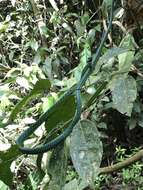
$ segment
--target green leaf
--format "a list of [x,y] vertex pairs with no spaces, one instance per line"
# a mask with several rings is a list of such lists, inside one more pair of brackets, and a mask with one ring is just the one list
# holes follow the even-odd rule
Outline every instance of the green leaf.
[[112,48],[107,50],[104,55],[100,58],[100,61],[106,64],[108,64],[108,60],[109,60],[114,57],[127,52],[129,50],[125,47],[114,47]]
[[88,13],[86,12],[87,13],[83,13],[85,14],[81,16],[81,21],[82,25],[85,25],[85,27],[88,22],[90,18]]
[[128,51],[124,53],[119,55],[118,57],[119,63],[119,69],[120,71],[124,71],[129,72],[130,68],[131,68],[132,62],[134,59],[135,50],[134,49],[134,40],[132,36],[133,35],[127,34],[129,35],[126,35],[124,39],[122,41],[120,45],[123,48],[128,48]]
[[62,25],[64,29],[71,33],[72,34],[73,34],[72,27],[71,29],[70,25],[68,25],[65,21]]
[[74,115],[76,106],[75,104],[75,100],[74,96],[68,96],[66,97],[65,97],[64,101],[63,101],[54,108],[56,109],[53,109],[53,110],[49,115],[46,122],[45,123],[46,130],[49,132],[50,131],[54,128],[58,126],[56,125],[62,125],[66,122],[70,120]]
[[33,62],[33,63],[38,65],[41,61],[41,59],[42,59],[39,51],[38,51],[35,56]]
[[78,184],[78,180],[76,179],[74,179],[68,183],[64,186],[63,190],[80,190]]
[[11,164],[17,157],[17,156],[21,155],[21,154],[18,149],[16,145],[14,145],[6,151],[5,152],[1,151],[3,152],[0,151],[0,180],[4,182],[6,185],[11,186],[13,181],[13,173],[12,173],[10,168]]
[[8,190],[8,186],[6,185],[1,181],[0,182],[0,189],[3,190]]
[[4,97],[0,98],[1,102],[0,103],[0,111],[1,109],[4,113],[6,107],[7,107],[12,103],[8,100],[10,99],[6,96],[2,96]]
[[65,184],[67,168],[67,149],[64,144],[65,143],[62,143],[58,145],[53,151],[49,161],[47,170],[50,177],[50,182],[47,188],[47,189],[52,190],[61,190]]
[[76,68],[74,74],[77,81],[81,80],[80,79],[81,74],[84,67],[87,63],[88,58],[91,56],[91,51],[89,46],[90,45],[86,43],[84,46],[84,48],[80,55],[80,63]]
[[96,65],[94,73],[95,72],[96,73],[100,71],[101,66],[104,64],[108,65],[110,61],[110,60],[119,55],[127,52],[129,50],[126,48],[118,47],[114,47],[112,48],[107,50],[103,56],[101,56],[101,57]]
[[74,23],[76,29],[77,37],[81,38],[84,34],[86,29],[86,25],[89,19],[89,15],[85,13],[83,16],[82,15],[80,20],[76,20]]
[[38,42],[34,39],[32,40],[31,40],[29,44],[33,50],[37,51],[39,46],[38,47]]
[[43,103],[42,106],[43,112],[46,112],[48,108],[49,109],[56,101],[54,96],[48,96],[50,97],[42,98]]
[[34,86],[34,87],[30,93],[30,95],[37,94],[37,93],[41,93],[42,91],[49,90],[51,86],[49,80],[47,79],[39,79],[41,80],[37,81],[35,85]]
[[141,115],[140,114],[138,121],[138,125],[143,128],[143,116]]
[[79,175],[82,179],[84,181],[88,183],[88,184],[92,184],[99,173],[99,168],[101,163],[103,151],[102,143],[100,140],[99,133],[97,129],[97,128],[93,122],[87,120],[83,120],[77,124],[74,129],[72,133],[71,138],[70,151],[73,163],[74,166]]
[[24,190],[37,190],[37,186],[41,184],[40,183],[43,177],[42,177],[38,171],[32,171],[34,172],[30,172],[30,174],[29,174],[24,186]]
[[29,81],[24,77],[17,77],[16,82],[16,83],[20,85],[20,87],[22,87],[28,90],[30,89]]
[[45,60],[44,65],[43,63],[43,68],[42,68],[44,73],[45,73],[47,77],[48,75],[49,80],[52,81],[53,81],[53,77],[52,66],[52,60],[53,62],[52,58],[53,59],[52,57],[47,57]]
[[9,85],[8,84],[0,86],[0,101],[2,96],[3,98],[3,96],[8,94],[10,92]]
[[112,2],[112,0],[103,0],[102,5],[102,13],[104,17],[105,15],[105,19],[106,18],[108,10],[109,9],[110,9]]
[[64,190],[80,190],[87,189],[88,185],[85,181],[81,181],[80,178],[78,181],[76,178],[72,180],[68,183],[66,184],[65,185],[63,189]]
[[94,104],[97,99],[100,95],[102,91],[106,89],[106,87],[107,83],[105,82],[99,86],[96,90],[94,94],[90,97],[86,103],[85,102],[84,109],[90,108],[89,107]]
[[137,119],[131,118],[128,122],[129,129],[131,130],[135,128],[137,124]]
[[2,23],[1,21],[0,26],[0,33],[2,33],[6,32],[9,26],[9,23],[8,22],[4,22]]
[[87,38],[87,42],[89,45],[91,47],[95,41],[95,29],[90,29],[92,30],[89,30]]
[[134,52],[133,51],[129,51],[127,52],[122,54],[118,56],[119,62],[119,69],[120,71],[124,71],[129,72],[130,68],[131,68],[132,62],[134,59]]
[[50,84],[49,80],[45,79],[40,79],[42,80],[37,81],[30,93],[21,100],[15,107],[11,113],[11,115],[10,115],[8,123],[9,123],[14,120],[17,116],[17,115],[20,111],[20,109],[30,101],[32,97],[33,97],[41,93],[46,90],[49,90],[50,88]]
[[137,95],[137,91],[136,82],[134,78],[130,76],[127,79],[126,76],[122,74],[123,75],[119,75],[115,77],[114,77],[110,84],[110,87],[112,94],[113,105],[115,109],[117,109],[120,113],[125,114],[128,116],[131,116],[133,105],[133,104],[135,100]]

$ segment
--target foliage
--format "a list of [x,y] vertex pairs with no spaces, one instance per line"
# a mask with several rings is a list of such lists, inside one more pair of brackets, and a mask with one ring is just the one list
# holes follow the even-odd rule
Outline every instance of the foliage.
[[[131,147],[142,146],[141,135],[143,124],[142,88],[143,84],[143,53],[141,45],[142,37],[138,41],[134,32],[134,28],[132,33],[122,25],[123,11],[119,2],[116,3],[114,10],[114,19],[111,34],[110,32],[102,50],[102,54],[86,84],[82,91],[82,99],[83,111],[80,122],[76,125],[70,137],[63,143],[59,145],[54,149],[46,154],[31,157],[22,155],[15,143],[18,136],[27,126],[35,122],[40,115],[48,110],[56,102],[58,98],[79,80],[84,67],[90,59],[95,57],[97,47],[99,46],[102,36],[102,31],[107,29],[106,22],[111,4],[111,0],[104,0],[102,3],[98,1],[93,4],[86,1],[57,1],[36,1],[32,0],[28,1],[24,0],[20,1],[16,0],[12,1],[2,0],[0,3],[2,8],[0,14],[0,98],[0,189],[40,189],[63,190],[77,189],[81,190],[87,187],[92,189],[101,186],[106,183],[111,185],[111,176],[104,175],[100,175],[100,166],[108,165],[108,160],[117,161],[122,161],[126,156],[125,150],[130,151]],[[43,143],[60,134],[68,125],[75,112],[75,100],[74,95],[65,99],[61,104],[56,106],[45,123],[40,126],[26,143],[30,147]],[[122,170],[122,176],[118,175],[118,178],[122,180],[122,185],[131,185],[136,186],[141,184],[140,176],[143,165],[138,162],[130,167]],[[120,150],[119,145],[122,144],[126,147]],[[117,157],[115,158],[113,153],[116,150]],[[9,6],[4,6],[6,1]],[[130,154],[135,152],[131,151]]]

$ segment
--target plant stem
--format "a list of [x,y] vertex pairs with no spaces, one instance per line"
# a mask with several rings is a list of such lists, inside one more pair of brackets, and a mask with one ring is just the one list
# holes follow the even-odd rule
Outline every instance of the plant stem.
[[136,153],[136,154],[129,158],[123,161],[113,165],[101,168],[100,169],[100,174],[106,174],[111,173],[124,168],[132,164],[137,161],[139,161],[142,157],[143,159],[143,149],[141,149],[141,150]]

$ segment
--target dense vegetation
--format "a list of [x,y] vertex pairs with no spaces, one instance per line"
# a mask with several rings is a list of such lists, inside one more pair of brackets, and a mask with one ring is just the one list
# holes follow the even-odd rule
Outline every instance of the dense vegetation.
[[[143,97],[142,93],[143,87],[143,0],[131,0],[114,1],[112,27],[109,29],[112,3],[112,0],[100,0],[94,1],[78,0],[51,0],[47,1],[43,0],[0,0],[0,7],[0,126],[0,189],[41,190],[82,190],[86,189],[90,190],[95,189],[135,189],[142,190],[143,178],[143,165],[142,161],[143,157]],[[73,130],[65,140],[59,143],[48,152],[31,155],[22,153],[19,146],[16,142],[17,138],[29,127],[39,119],[41,115],[47,113],[47,110],[51,110],[47,117],[37,130],[33,131],[32,135],[25,141],[24,146],[33,148],[39,145],[48,143],[62,134],[68,128],[73,117],[78,107],[80,107],[79,98],[79,91],[81,91],[82,114],[80,115],[80,121],[74,126]],[[89,69],[90,74],[85,84],[81,85],[79,90],[75,85],[80,83],[86,74],[86,69],[83,73],[83,68]],[[108,31],[108,36],[104,41],[103,46],[98,55],[98,51],[105,35]],[[74,89],[71,94],[65,95],[70,88]],[[56,102],[62,97],[64,99],[57,104]]]

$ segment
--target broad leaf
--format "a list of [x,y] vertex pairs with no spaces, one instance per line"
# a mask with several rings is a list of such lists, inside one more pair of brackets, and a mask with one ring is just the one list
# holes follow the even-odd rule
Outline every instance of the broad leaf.
[[[95,69],[94,73],[100,72],[99,71],[100,69],[103,64],[107,64],[108,65],[110,60],[117,56],[121,54],[122,55],[124,53],[128,52],[128,49],[126,48],[118,47],[114,47],[112,48],[107,50],[103,56],[102,55],[95,67]],[[94,54],[93,58],[94,60],[94,56],[95,56]]]
[[18,149],[16,145],[13,145],[11,148],[4,152],[2,152],[4,151],[0,152],[0,180],[4,182],[6,185],[10,186],[12,185],[13,177],[13,173],[12,173],[10,168],[11,164],[17,157],[17,156],[21,155],[21,154]]
[[16,83],[20,85],[20,87],[22,87],[26,89],[27,90],[31,89],[30,88],[29,81],[24,77],[17,77],[16,82]]
[[9,23],[7,22],[2,22],[4,23],[0,22],[0,33],[2,33],[6,32],[9,27]]
[[50,177],[50,182],[47,188],[47,189],[52,190],[61,190],[65,184],[66,177],[67,165],[67,150],[64,144],[65,143],[62,143],[60,144],[54,149],[50,158],[47,170]]
[[80,190],[87,189],[88,185],[85,181],[77,180],[76,178],[66,184],[65,185],[63,189],[64,190]]
[[119,69],[120,71],[124,71],[129,72],[130,68],[131,68],[132,62],[134,59],[135,50],[134,49],[134,40],[133,38],[129,33],[122,41],[120,46],[123,48],[128,48],[128,51],[124,53],[119,55],[118,57],[119,63]]
[[56,127],[58,126],[56,125],[62,125],[66,122],[68,121],[74,116],[76,104],[75,106],[75,100],[74,96],[68,96],[66,97],[65,97],[64,101],[63,101],[55,107],[51,113],[49,115],[46,122],[45,121],[45,126],[48,132],[52,129]]
[[6,185],[1,181],[0,182],[0,189],[3,190],[8,190],[8,186]]
[[114,108],[118,110],[120,113],[125,114],[128,116],[131,116],[133,105],[133,104],[135,100],[137,95],[137,91],[136,82],[134,78],[130,76],[127,78],[126,79],[125,75],[119,75],[115,77],[114,77],[110,84],[110,88],[112,93],[112,97]]
[[83,120],[77,124],[74,129],[72,133],[71,138],[70,151],[73,163],[75,168],[82,180],[90,184],[92,184],[99,173],[99,168],[101,163],[103,151],[102,142],[100,141],[99,134],[97,128],[93,122],[87,120]]
[[73,179],[73,180],[66,184],[63,189],[63,190],[82,190],[80,189],[79,189],[78,182],[78,180],[77,179]]
[[40,79],[42,80],[37,81],[30,93],[21,100],[15,107],[11,113],[11,115],[10,115],[8,123],[9,123],[14,120],[17,116],[17,115],[20,111],[20,109],[28,103],[31,99],[32,98],[37,95],[41,93],[46,90],[49,90],[50,88],[50,84],[49,80],[45,79]]
[[81,74],[84,67],[87,63],[88,60],[91,55],[91,52],[90,47],[88,43],[87,42],[84,46],[84,48],[80,55],[80,63],[76,68],[74,74],[77,81],[81,80],[80,79]]
[[122,54],[127,52],[129,50],[125,47],[114,47],[112,48],[107,50],[105,54],[100,58],[100,61],[106,64],[108,64],[108,60],[110,60],[112,58],[117,56],[121,54],[122,56]]

